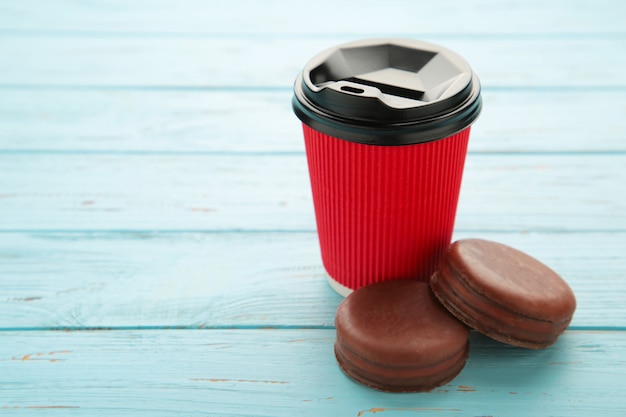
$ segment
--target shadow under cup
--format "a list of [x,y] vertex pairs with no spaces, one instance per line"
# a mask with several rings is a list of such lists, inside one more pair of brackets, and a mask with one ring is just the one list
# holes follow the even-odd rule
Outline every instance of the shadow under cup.
[[329,49],[310,60],[295,82],[293,105],[295,113],[302,121],[322,259],[332,287],[343,296],[364,285],[391,279],[409,279],[428,280],[451,242],[471,123],[478,117],[481,106],[479,81],[466,61],[453,52],[436,45],[412,40],[379,39],[354,42]]

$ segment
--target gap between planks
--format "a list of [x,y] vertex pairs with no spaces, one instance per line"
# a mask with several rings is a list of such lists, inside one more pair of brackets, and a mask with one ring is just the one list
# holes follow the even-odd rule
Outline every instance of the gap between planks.
[[[53,326],[4,328],[0,327],[0,331],[5,333],[12,332],[83,332],[114,331],[124,332],[127,331],[205,331],[228,330],[242,331],[259,330],[333,330],[337,328],[332,325],[205,325],[147,325],[141,325],[137,326],[63,326],[57,327]],[[594,326],[585,325],[567,327],[566,332],[626,332],[626,326]]]

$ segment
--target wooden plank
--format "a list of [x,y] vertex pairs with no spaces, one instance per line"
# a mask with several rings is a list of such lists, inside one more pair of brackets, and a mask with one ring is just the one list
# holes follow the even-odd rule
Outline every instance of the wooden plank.
[[[70,152],[81,151],[87,153],[110,152],[169,153],[238,152],[305,152],[299,123],[291,109],[291,91],[287,88],[279,91],[230,91],[226,92],[186,91],[130,91],[4,90],[0,102],[0,151],[23,152]],[[469,152],[604,152],[625,151],[626,124],[623,119],[626,91],[558,91],[490,90],[483,91],[484,109],[472,132]]]
[[[304,154],[185,155],[86,155],[80,154],[7,154],[0,156],[0,230],[285,230],[311,230],[315,228],[306,161]],[[456,224],[459,230],[568,231],[626,230],[626,197],[618,191],[626,181],[626,155],[608,153],[590,158],[584,154],[474,154],[468,156]]]
[[408,33],[458,33],[471,34],[512,33],[516,34],[549,33],[594,33],[623,32],[624,4],[617,0],[600,0],[592,2],[581,0],[562,2],[510,1],[505,5],[495,0],[468,2],[461,0],[449,0],[433,2],[395,1],[378,2],[317,0],[315,5],[295,3],[287,0],[264,2],[262,7],[250,0],[238,0],[218,5],[199,0],[181,0],[174,3],[166,0],[148,0],[134,1],[130,4],[117,1],[93,1],[86,5],[67,0],[54,2],[38,1],[35,8],[32,2],[1,3],[0,8],[0,29],[9,30],[102,32],[106,33],[171,34],[185,35],[194,34],[302,34],[318,36],[331,33],[347,33],[359,35],[364,31],[377,31],[384,34],[397,35]]
[[[0,233],[0,329],[62,328],[192,327],[279,327],[283,326],[328,327],[333,325],[335,310],[341,299],[327,284],[319,253],[316,233],[104,233]],[[578,306],[572,325],[576,328],[626,328],[626,282],[623,277],[626,270],[625,233],[457,233],[454,238],[479,237],[505,243],[528,253],[550,266],[567,280],[577,296]]]
[[[0,78],[2,87],[20,86],[95,87],[191,88],[240,87],[290,87],[297,74],[308,60],[323,49],[355,38],[347,35],[296,39],[280,36],[271,39],[238,37],[180,38],[165,37],[133,38],[121,37],[41,36],[24,36],[5,34],[0,39]],[[464,36],[451,38],[432,35],[423,39],[443,44],[459,53],[469,61],[486,87],[583,87],[622,88],[626,87],[623,75],[626,64],[626,54],[620,54],[615,51],[626,50],[626,37],[614,36],[603,38],[487,38],[469,39]]]
[[511,348],[475,334],[471,338],[470,359],[461,374],[448,384],[429,393],[392,394],[375,391],[353,382],[342,374],[333,357],[334,330],[287,330],[117,331],[79,332],[5,332],[0,349],[0,373],[2,380],[1,411],[7,413],[44,412],[48,415],[151,415],[290,416],[368,416],[379,413],[388,416],[424,415],[429,416],[519,416],[520,410],[529,415],[588,416],[592,414],[621,417],[624,410],[623,393],[626,368],[623,360],[626,332],[568,332],[551,348],[541,351]]

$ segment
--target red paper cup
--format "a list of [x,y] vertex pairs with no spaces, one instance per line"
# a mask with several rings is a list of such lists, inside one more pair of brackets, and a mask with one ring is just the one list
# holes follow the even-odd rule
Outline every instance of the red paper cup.
[[293,104],[295,113],[302,121],[322,260],[333,288],[343,295],[368,284],[393,279],[415,279],[425,281],[432,275],[451,241],[471,123],[477,118],[481,108],[480,87],[477,77],[462,58],[447,49],[423,42],[392,39],[353,42],[328,50],[309,61],[296,81]]

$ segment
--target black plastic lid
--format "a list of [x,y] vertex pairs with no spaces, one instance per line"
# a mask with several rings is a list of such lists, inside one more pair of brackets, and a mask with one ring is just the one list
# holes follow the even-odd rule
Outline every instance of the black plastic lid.
[[457,54],[440,46],[420,41],[403,39],[375,39],[352,42],[329,49],[311,59],[297,78],[294,87],[293,108],[298,118],[311,127],[325,134],[354,142],[377,145],[402,145],[426,142],[441,139],[463,130],[477,118],[481,110],[480,83],[467,62]]

